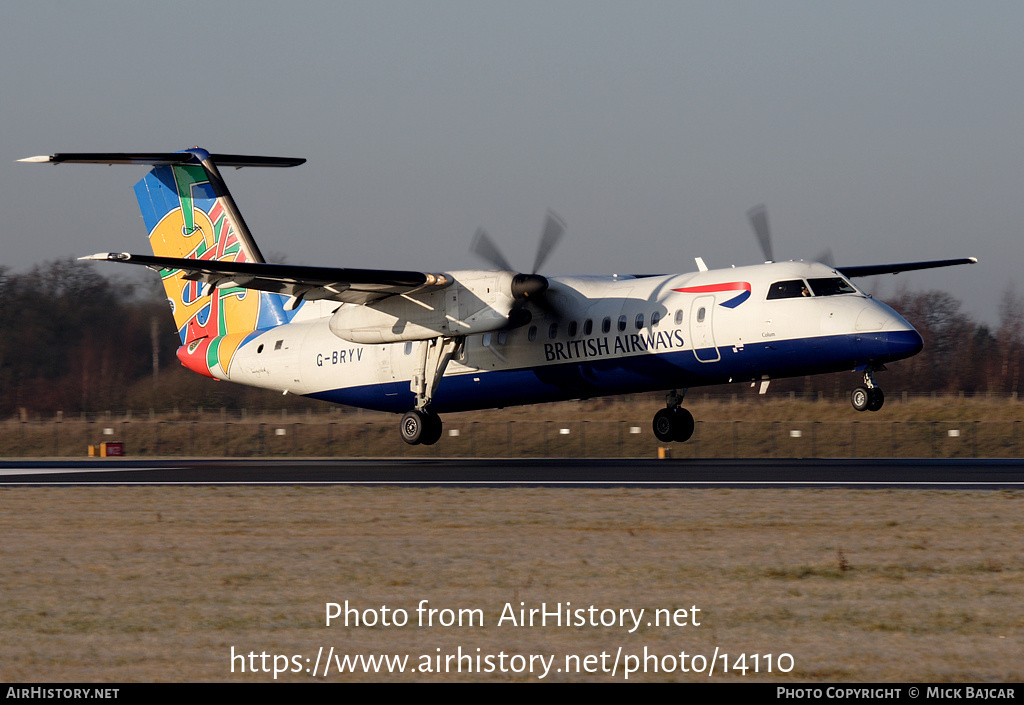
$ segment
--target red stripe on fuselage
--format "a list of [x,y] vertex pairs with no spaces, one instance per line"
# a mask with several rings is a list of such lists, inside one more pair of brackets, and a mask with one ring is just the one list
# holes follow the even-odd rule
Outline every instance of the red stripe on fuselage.
[[731,282],[727,283],[679,288],[672,291],[683,293],[710,293],[728,291],[741,290],[751,292],[751,284],[748,282]]

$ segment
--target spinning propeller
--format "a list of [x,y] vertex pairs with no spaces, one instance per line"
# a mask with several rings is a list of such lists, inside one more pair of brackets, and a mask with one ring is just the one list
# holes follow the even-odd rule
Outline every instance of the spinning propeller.
[[[767,210],[765,204],[760,204],[748,210],[747,215],[765,257],[766,262],[774,262],[771,234],[767,216]],[[827,248],[818,254],[814,261],[824,264],[835,269],[834,257],[831,248]]]
[[[827,248],[817,255],[816,261],[824,264],[849,278],[875,276],[882,274],[896,274],[902,272],[976,263],[977,259],[973,257],[956,259],[860,266],[839,266],[835,264],[831,248]],[[747,214],[766,259],[766,263],[774,262],[770,230],[768,223],[766,207],[762,204],[748,210]]]
[[[532,272],[530,274],[516,273],[513,278],[511,286],[511,293],[515,302],[509,316],[510,323],[514,326],[523,325],[530,321],[530,314],[524,308],[527,303],[534,303],[544,310],[551,310],[551,303],[543,296],[550,286],[547,278],[537,273],[553,250],[557,247],[566,229],[564,221],[549,209],[547,213]],[[470,251],[501,270],[511,272],[516,272],[485,230],[481,228],[477,230]]]
[[761,204],[751,208],[746,212],[762,250],[764,254],[766,263],[774,261],[772,246],[771,236],[767,218],[767,210],[765,205]]

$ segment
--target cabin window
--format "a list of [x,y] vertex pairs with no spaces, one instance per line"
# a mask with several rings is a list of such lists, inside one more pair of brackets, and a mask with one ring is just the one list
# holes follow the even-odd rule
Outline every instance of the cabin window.
[[584,322],[583,329],[584,335],[588,336],[592,334],[593,328],[593,321],[590,319],[586,319]]
[[651,326],[654,327],[658,326],[660,319],[660,313],[656,311],[652,313],[651,320]]
[[498,345],[505,345],[507,342],[507,331],[500,331],[497,336],[497,341]]
[[703,323],[705,319],[706,313],[706,308],[702,307],[698,309],[697,316],[697,323]]
[[805,297],[810,296],[810,292],[802,279],[775,282],[769,288],[767,300]]
[[531,326],[528,331],[528,340],[533,343],[537,337],[537,326]]
[[491,347],[491,333],[485,333],[482,337],[482,345],[485,347]]
[[576,336],[578,329],[578,323],[574,320],[569,322],[568,329],[568,336],[571,338]]
[[405,343],[404,350],[404,354],[409,356],[412,352],[413,343],[410,341]]
[[853,286],[841,277],[835,277],[833,278],[815,278],[809,279],[810,286],[815,296],[830,296],[842,294],[853,294],[857,293]]
[[277,351],[282,349],[283,344],[284,340],[277,340],[275,344],[274,350]]
[[635,322],[635,327],[638,331],[643,328],[644,320],[644,315],[641,313],[636,315]]
[[677,326],[681,326],[683,321],[683,310],[677,310],[674,317],[674,324]]
[[557,322],[550,323],[548,334],[549,339],[556,339],[558,332],[558,326]]
[[604,317],[602,324],[602,333],[608,333],[611,328],[611,321],[610,317]]
[[626,330],[627,324],[627,318],[625,315],[621,315],[618,320],[617,327],[618,331],[622,332]]
[[257,349],[257,352],[258,354],[263,352],[264,346],[263,344],[260,344]]

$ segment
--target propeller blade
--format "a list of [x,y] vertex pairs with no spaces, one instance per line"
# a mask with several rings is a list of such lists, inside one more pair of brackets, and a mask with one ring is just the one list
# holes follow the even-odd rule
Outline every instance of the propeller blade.
[[484,229],[480,228],[476,233],[471,248],[471,252],[486,261],[496,266],[497,269],[504,271],[514,271],[499,249]]
[[[546,316],[557,315],[556,305],[546,295],[549,285],[548,279],[537,273],[553,250],[557,247],[566,229],[565,223],[557,214],[549,210],[546,215],[543,229],[532,274],[516,273],[512,280],[510,292],[514,300],[509,316],[509,327],[517,327],[529,323],[532,318],[531,312],[526,308],[528,304],[533,304]],[[476,232],[470,251],[503,271],[516,272],[484,229],[480,228]]]
[[762,250],[765,256],[766,261],[770,262],[774,261],[770,231],[767,216],[767,208],[762,204],[754,207],[747,211],[747,215],[754,230]]
[[560,241],[566,229],[565,223],[557,214],[549,210],[546,215],[544,227],[541,239],[539,245],[532,273],[536,274],[551,253]]

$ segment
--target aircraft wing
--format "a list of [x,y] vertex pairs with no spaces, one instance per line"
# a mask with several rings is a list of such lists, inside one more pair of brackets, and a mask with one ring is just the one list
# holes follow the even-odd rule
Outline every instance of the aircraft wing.
[[145,266],[155,270],[183,271],[187,280],[203,282],[212,288],[228,288],[237,287],[288,295],[300,300],[328,299],[347,303],[364,304],[391,296],[408,293],[429,287],[443,288],[451,284],[452,280],[444,275],[410,271],[377,270],[315,267],[293,265],[175,258],[121,253],[100,253],[79,259],[123,262]]
[[836,270],[850,278],[857,277],[871,276],[890,273],[895,274],[902,272],[975,263],[979,260],[974,257],[967,258],[894,264],[862,266],[836,267]]

